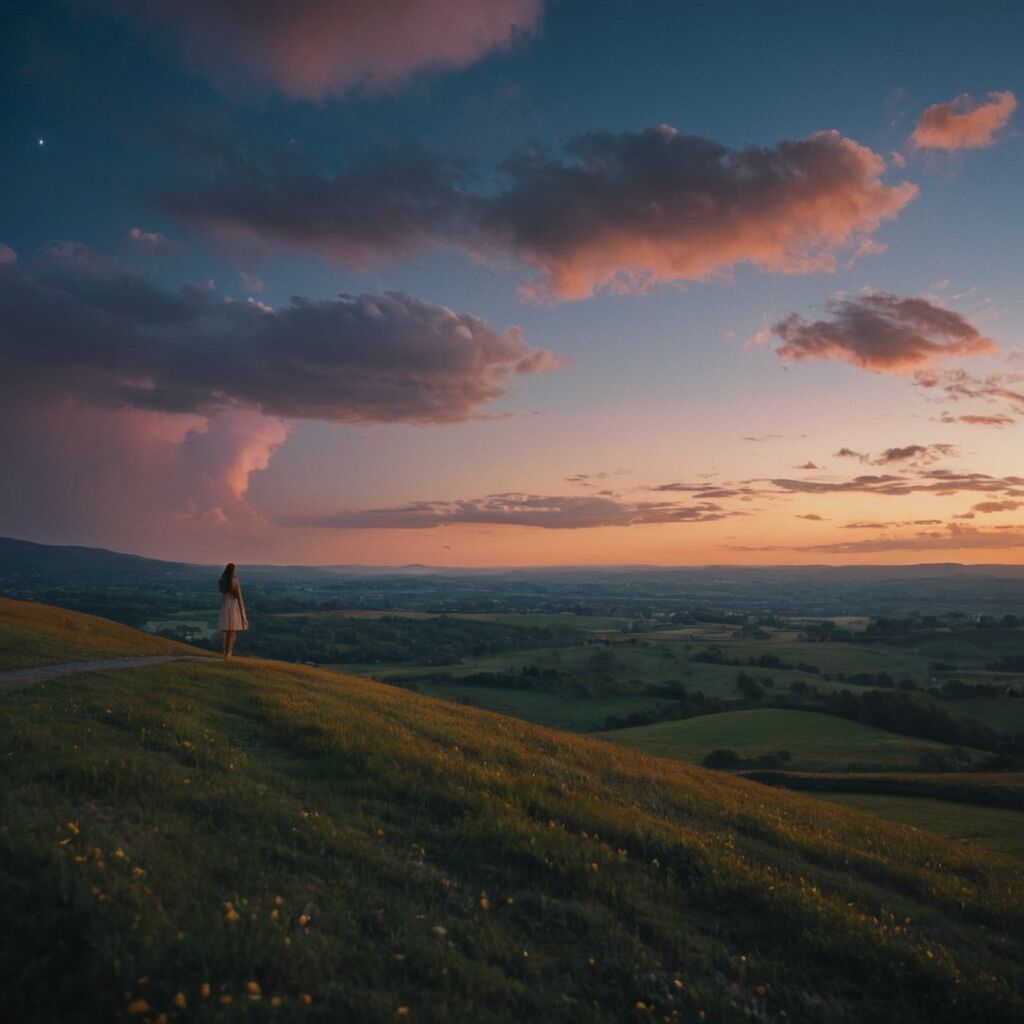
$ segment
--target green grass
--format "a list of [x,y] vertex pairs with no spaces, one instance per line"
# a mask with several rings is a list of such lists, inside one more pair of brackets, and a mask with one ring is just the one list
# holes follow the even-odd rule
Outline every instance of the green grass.
[[992,808],[924,798],[852,793],[814,793],[816,798],[860,810],[878,817],[908,825],[954,839],[974,843],[989,849],[1024,858],[1024,815],[1021,811]]
[[97,660],[125,655],[203,654],[210,653],[190,646],[150,635],[99,617],[70,612],[50,606],[0,597],[0,671],[86,660]]
[[0,989],[19,1024],[56,1021],[304,1021],[599,1022],[782,1019],[828,1022],[1016,1021],[1021,1013],[1022,868],[1011,859],[944,840],[799,795],[501,716],[327,671],[244,659],[76,675],[5,694],[0,702]]
[[1024,733],[1024,698],[1000,697],[976,697],[943,701],[940,705],[951,714],[958,714],[982,722],[998,732]]
[[867,725],[815,712],[775,709],[730,712],[603,733],[607,739],[653,755],[699,764],[714,748],[731,749],[744,758],[787,749],[793,756],[790,768],[806,770],[838,770],[855,765],[878,770],[914,767],[926,752],[947,752],[950,748],[945,744],[895,734]]
[[438,684],[420,684],[418,688],[419,692],[509,715],[554,728],[585,732],[601,729],[608,716],[650,711],[674,702],[660,699],[624,695],[589,699],[570,697],[540,691]]

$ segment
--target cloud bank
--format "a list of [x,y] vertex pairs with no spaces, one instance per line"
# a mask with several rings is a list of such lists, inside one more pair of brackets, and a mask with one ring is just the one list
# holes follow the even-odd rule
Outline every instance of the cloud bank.
[[548,496],[514,493],[453,501],[422,501],[394,507],[344,511],[326,516],[292,517],[281,523],[286,526],[340,529],[419,529],[458,524],[482,524],[528,526],[549,529],[569,529],[656,524],[713,522],[739,513],[729,512],[710,502],[688,505],[671,502],[626,502],[610,496]]
[[209,287],[189,285],[176,292],[165,291],[144,276],[106,263],[101,256],[82,246],[66,243],[48,249],[28,268],[15,261],[0,265],[0,356],[7,387],[32,389],[46,382],[98,404],[202,415],[237,408],[251,408],[272,416],[344,423],[447,423],[468,420],[504,393],[511,378],[554,369],[560,362],[551,352],[528,345],[516,327],[499,332],[484,320],[396,292],[321,300],[294,298],[279,310],[255,303],[230,301]]
[[943,358],[995,353],[998,349],[996,342],[985,336],[959,314],[921,298],[902,298],[887,292],[873,292],[854,298],[834,298],[827,301],[828,319],[809,321],[792,312],[771,327],[771,332],[783,343],[775,351],[780,359],[792,361],[817,360],[837,360],[877,372],[892,373],[910,373]]
[[478,0],[447,0],[442,9],[432,0],[304,0],[176,0],[172,4],[155,0],[94,0],[101,7],[111,8],[146,26],[162,42],[171,42],[182,50],[192,66],[232,94],[241,86],[268,81],[289,98],[318,100],[341,96],[358,87],[372,92],[393,91],[418,72],[464,68],[539,27],[545,0],[503,0],[499,3],[482,3]]
[[294,152],[252,156],[224,152],[212,172],[181,185],[165,198],[166,209],[190,223],[221,234],[236,234],[319,253],[348,266],[363,267],[376,261],[407,257],[429,245],[449,242],[490,263],[514,257],[540,274],[522,290],[534,299],[583,299],[601,288],[640,292],[658,283],[696,281],[722,277],[744,262],[770,272],[789,274],[833,271],[842,247],[861,248],[883,222],[896,216],[918,193],[913,184],[886,185],[882,180],[886,162],[877,154],[836,132],[821,132],[801,140],[733,150],[712,140],[684,135],[665,125],[632,134],[597,131],[570,139],[558,155],[537,146],[521,150],[503,163],[492,189],[476,187],[464,163],[411,147],[379,153],[338,173],[327,173]]
[[1007,125],[1018,104],[1013,91],[990,92],[988,101],[979,103],[970,94],[964,94],[949,102],[936,104],[927,108],[909,139],[910,146],[919,149],[939,149],[948,151],[989,147],[998,141],[999,134]]

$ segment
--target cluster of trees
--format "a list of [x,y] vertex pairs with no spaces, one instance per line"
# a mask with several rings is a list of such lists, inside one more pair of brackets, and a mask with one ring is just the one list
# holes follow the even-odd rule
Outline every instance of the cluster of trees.
[[581,634],[566,627],[552,628],[513,626],[445,616],[422,618],[387,616],[379,618],[330,617],[321,615],[284,617],[253,615],[253,630],[245,637],[246,654],[285,660],[353,664],[403,663],[430,666],[460,663],[472,658],[485,657],[523,649],[564,647],[578,642]]
[[763,753],[754,758],[743,759],[735,751],[725,748],[719,748],[712,751],[704,757],[702,762],[705,767],[718,770],[728,770],[746,768],[776,769],[789,765],[792,760],[792,754],[787,750]]

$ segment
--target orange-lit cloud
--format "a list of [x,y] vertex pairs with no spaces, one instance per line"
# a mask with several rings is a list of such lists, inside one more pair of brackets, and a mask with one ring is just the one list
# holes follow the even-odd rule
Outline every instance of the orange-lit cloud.
[[269,82],[290,98],[321,99],[340,96],[357,87],[376,92],[393,90],[417,72],[463,68],[539,27],[545,0],[502,0],[497,4],[472,0],[448,0],[441,10],[433,0],[288,0],[287,4],[273,0],[177,0],[173,3],[150,0],[95,0],[151,27],[161,40],[171,40],[185,50],[191,64],[233,95],[241,84]]
[[1006,127],[1018,104],[1012,91],[990,92],[988,101],[979,103],[970,94],[964,94],[949,102],[936,104],[927,108],[909,139],[911,146],[920,149],[940,149],[949,151],[961,149],[984,148],[997,142],[1000,131]]
[[832,272],[843,247],[861,248],[882,222],[896,216],[917,194],[916,185],[883,183],[885,162],[878,154],[835,132],[820,132],[806,139],[738,150],[664,126],[635,133],[594,132],[568,140],[561,156],[535,147],[517,152],[502,164],[498,189],[476,187],[464,162],[411,147],[381,152],[336,174],[325,172],[294,151],[253,157],[238,152],[219,160],[212,173],[180,185],[164,200],[168,211],[206,230],[317,252],[348,266],[362,268],[384,259],[405,258],[431,245],[447,241],[492,264],[514,257],[541,273],[522,290],[533,299],[582,299],[601,289],[640,292],[658,283],[706,280],[726,275],[742,262],[781,274]]
[[998,346],[959,314],[921,298],[901,298],[888,292],[873,292],[854,298],[835,297],[827,302],[830,319],[809,321],[792,312],[770,329],[783,343],[775,351],[782,360],[838,360],[878,372],[910,373],[943,358],[996,353]]
[[820,132],[804,140],[779,142],[775,147],[732,150],[712,140],[683,135],[667,124],[638,133],[593,132],[568,141],[564,160],[540,151],[525,151],[505,163],[509,186],[486,210],[486,223],[526,262],[541,269],[543,277],[529,288],[530,294],[570,299],[585,298],[601,287],[639,292],[658,282],[702,280],[721,275],[743,262],[784,274],[834,270],[837,248],[868,235],[906,206],[918,192],[913,184],[887,185],[880,180],[886,165],[879,155],[836,132]]
[[954,416],[947,412],[938,417],[940,423],[960,423],[971,425],[989,426],[998,428],[1002,428],[1017,423],[1016,418],[1003,414],[993,414],[989,415],[969,414]]

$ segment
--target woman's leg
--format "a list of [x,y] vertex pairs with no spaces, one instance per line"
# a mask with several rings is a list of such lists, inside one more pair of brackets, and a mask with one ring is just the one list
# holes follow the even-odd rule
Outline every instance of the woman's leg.
[[235,640],[235,631],[231,630],[225,630],[223,633],[223,654],[225,658],[230,658],[232,654]]

